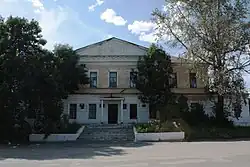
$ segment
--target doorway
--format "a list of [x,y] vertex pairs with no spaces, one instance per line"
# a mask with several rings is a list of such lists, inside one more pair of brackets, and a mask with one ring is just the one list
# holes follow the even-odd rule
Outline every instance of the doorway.
[[108,104],[108,123],[111,124],[117,124],[118,122],[118,104]]

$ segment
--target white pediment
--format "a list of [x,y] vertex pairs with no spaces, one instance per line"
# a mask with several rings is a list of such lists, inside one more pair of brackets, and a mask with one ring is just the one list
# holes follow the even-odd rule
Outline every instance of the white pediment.
[[121,55],[128,56],[139,56],[146,55],[147,49],[146,47],[140,46],[133,43],[116,38],[113,38],[115,37],[109,39],[81,48],[76,50],[76,52],[80,55],[85,56],[83,55],[90,56],[114,56],[123,56]]

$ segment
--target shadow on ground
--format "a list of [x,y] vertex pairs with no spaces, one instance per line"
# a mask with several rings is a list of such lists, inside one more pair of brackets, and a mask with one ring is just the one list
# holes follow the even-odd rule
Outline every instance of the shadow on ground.
[[100,143],[95,143],[71,142],[66,143],[54,143],[32,144],[28,145],[10,146],[1,146],[0,151],[0,160],[9,159],[16,159],[37,160],[41,160],[64,159],[89,159],[93,158],[97,156],[105,156],[103,157],[114,156],[124,155],[127,153],[123,150],[126,148],[135,148],[147,146],[151,145],[151,143],[136,143],[132,142],[128,143],[113,143],[115,142],[108,143],[98,142]]

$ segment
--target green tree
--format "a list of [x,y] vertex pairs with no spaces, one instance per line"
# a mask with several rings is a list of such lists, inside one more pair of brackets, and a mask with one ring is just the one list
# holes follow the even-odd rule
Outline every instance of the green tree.
[[[24,121],[25,115],[24,110],[22,89],[24,84],[25,68],[25,58],[29,56],[33,56],[41,52],[43,47],[46,42],[42,37],[41,33],[41,29],[38,25],[38,22],[33,20],[29,21],[27,19],[16,17],[10,17],[5,20],[2,17],[0,20],[0,109],[1,135],[1,139],[14,138],[19,138],[16,136],[12,136],[18,126],[19,132],[26,126],[26,122]],[[19,137],[25,136],[24,135],[20,135]]]
[[[86,71],[84,67],[78,65],[78,56],[71,46],[65,45],[60,45],[56,46],[53,52],[43,48],[46,42],[42,37],[40,28],[38,22],[32,20],[30,21],[24,18],[14,17],[10,17],[5,20],[0,18],[0,134],[6,136],[0,136],[3,139],[17,139],[14,132],[19,132],[27,127],[26,117],[30,115],[36,116],[40,115],[42,118],[35,117],[42,125],[41,130],[48,134],[55,129],[55,125],[60,119],[62,111],[62,99],[67,98],[68,95],[78,89],[78,85],[88,83],[88,79],[86,75]],[[21,134],[18,136],[26,136]]]
[[[138,60],[137,69],[133,71],[133,79],[137,89],[142,93],[139,95],[139,99],[144,103],[148,103],[151,107],[152,111],[160,110],[168,103],[174,102],[174,96],[171,91],[171,87],[173,87],[173,82],[172,84],[171,80],[173,72],[171,61],[171,57],[161,48],[153,44],[149,49],[146,56],[142,57]],[[163,116],[164,112],[160,112],[162,118],[166,116]]]
[[[193,68],[201,79],[206,83],[209,91],[216,94],[215,103],[216,101],[216,117],[219,121],[225,117],[224,111],[225,99],[233,101],[238,98],[244,99],[245,95],[244,82],[242,75],[246,72],[249,72],[250,58],[249,45],[250,35],[249,12],[249,1],[245,0],[201,0],[197,1],[181,0],[166,0],[166,2],[163,10],[156,9],[153,13],[154,20],[157,25],[157,31],[159,39],[167,42],[175,47],[181,47],[183,51],[183,55],[193,64]],[[200,72],[205,66],[207,69],[208,75]]]

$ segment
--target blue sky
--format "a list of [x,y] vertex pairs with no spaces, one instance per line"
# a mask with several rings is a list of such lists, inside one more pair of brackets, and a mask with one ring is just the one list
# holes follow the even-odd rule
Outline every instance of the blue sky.
[[76,48],[112,37],[116,37],[142,45],[147,46],[156,39],[155,38],[152,33],[154,25],[150,20],[152,10],[156,8],[161,8],[164,3],[164,0],[0,0],[0,14],[6,18],[10,15],[19,16],[23,16],[30,19],[33,18],[39,22],[43,30],[44,38],[48,40],[46,47],[51,49],[55,43],[67,43]]

